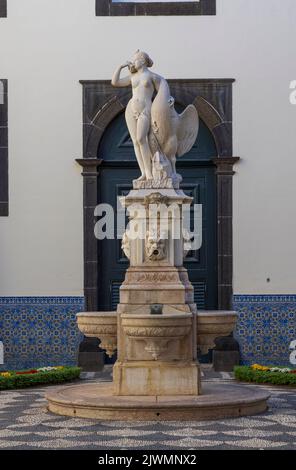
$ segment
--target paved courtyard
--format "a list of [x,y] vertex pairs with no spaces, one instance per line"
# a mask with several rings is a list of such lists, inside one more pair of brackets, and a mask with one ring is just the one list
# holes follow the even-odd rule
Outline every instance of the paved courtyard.
[[[46,406],[45,393],[50,387],[35,388],[17,391],[0,391],[0,449],[114,449],[122,450],[126,449],[149,450],[244,449],[296,449],[296,395],[294,390],[277,387],[264,386],[271,394],[268,411],[258,416],[197,423],[193,422],[119,422],[97,421],[56,416],[47,411]],[[233,379],[229,373],[215,373],[207,367],[203,367],[203,380],[225,382]],[[94,374],[83,374],[83,378],[87,383],[95,380],[106,381],[111,380],[111,369],[108,365],[102,373]]]

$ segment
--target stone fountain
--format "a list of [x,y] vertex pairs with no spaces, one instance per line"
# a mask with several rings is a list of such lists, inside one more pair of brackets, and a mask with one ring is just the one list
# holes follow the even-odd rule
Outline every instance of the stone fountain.
[[[259,389],[236,385],[201,384],[201,372],[197,357],[198,349],[204,353],[214,346],[215,337],[229,335],[235,328],[236,312],[198,312],[194,300],[193,289],[183,264],[184,259],[191,248],[191,240],[188,230],[184,229],[184,207],[188,207],[193,200],[180,189],[181,176],[176,173],[175,160],[190,150],[198,135],[199,119],[196,108],[190,104],[180,116],[175,110],[167,81],[149,70],[152,62],[147,54],[137,51],[132,61],[121,66],[115,71],[112,81],[113,86],[132,86],[133,96],[127,107],[126,120],[133,142],[142,176],[133,182],[133,189],[121,201],[129,216],[129,223],[122,241],[122,249],[131,262],[120,290],[120,301],[116,312],[86,312],[77,315],[78,327],[86,336],[100,338],[102,347],[111,358],[117,349],[118,357],[113,369],[113,382],[61,387],[48,394],[49,410],[58,414],[100,419],[173,420],[187,419],[194,420],[238,416],[266,411],[268,395]],[[129,68],[129,75],[120,79],[121,69]]]

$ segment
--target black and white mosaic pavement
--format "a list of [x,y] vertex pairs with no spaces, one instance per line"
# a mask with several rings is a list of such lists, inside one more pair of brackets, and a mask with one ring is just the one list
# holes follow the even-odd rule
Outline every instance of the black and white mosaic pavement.
[[[162,450],[235,449],[278,449],[287,450],[296,449],[296,392],[291,388],[286,388],[263,386],[272,394],[269,403],[269,409],[266,413],[252,417],[245,417],[215,421],[197,422],[122,422],[98,421],[57,416],[48,412],[44,396],[49,387],[38,388],[16,391],[0,391],[0,449],[80,449],[84,450],[91,449],[113,449]],[[232,379],[229,373],[216,374],[205,368],[203,373],[204,380],[224,382]],[[110,368],[107,367],[105,371],[95,376],[91,374],[84,374],[83,378],[87,381],[99,380],[103,381],[110,380]]]

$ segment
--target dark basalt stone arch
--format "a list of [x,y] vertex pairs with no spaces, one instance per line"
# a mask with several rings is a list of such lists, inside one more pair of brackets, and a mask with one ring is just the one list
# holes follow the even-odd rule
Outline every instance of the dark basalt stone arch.
[[[232,190],[233,166],[240,158],[232,156],[232,89],[233,79],[211,79],[207,80],[195,79],[168,80],[172,94],[177,102],[185,106],[192,103],[196,106],[200,116],[212,134],[216,144],[218,157],[213,157],[213,161],[216,166],[217,182],[217,214],[218,272],[218,308],[222,310],[228,310],[232,308],[233,251],[232,246]],[[101,80],[97,81],[81,81],[83,89],[83,158],[75,160],[83,167],[84,189],[84,289],[88,311],[96,311],[98,307],[98,243],[93,234],[93,230],[95,222],[94,210],[98,202],[97,198],[100,166],[103,162],[98,156],[98,150],[102,136],[107,127],[118,114],[123,112],[131,96],[131,90],[112,88],[110,81]]]

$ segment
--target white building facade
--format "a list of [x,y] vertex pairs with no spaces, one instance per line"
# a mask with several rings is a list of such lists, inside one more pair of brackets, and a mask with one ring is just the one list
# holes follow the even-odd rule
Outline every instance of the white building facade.
[[295,0],[215,0],[155,2],[118,2],[106,0],[0,0],[0,231],[1,235],[0,304],[0,339],[4,346],[4,369],[75,363],[80,338],[74,315],[81,310],[107,310],[115,308],[119,287],[126,264],[115,244],[99,243],[94,236],[94,208],[100,202],[114,202],[115,195],[123,193],[136,173],[135,160],[124,123],[123,115],[129,91],[111,89],[110,80],[115,67],[130,58],[137,48],[147,51],[154,60],[155,70],[170,80],[172,92],[180,108],[193,101],[201,115],[202,127],[195,148],[181,166],[188,189],[205,207],[205,244],[201,253],[192,254],[188,267],[196,292],[196,300],[200,309],[236,309],[239,314],[236,336],[240,344],[242,363],[289,364],[289,345],[296,337],[296,286],[295,263],[296,255],[295,182],[296,74],[294,57],[296,5]]

